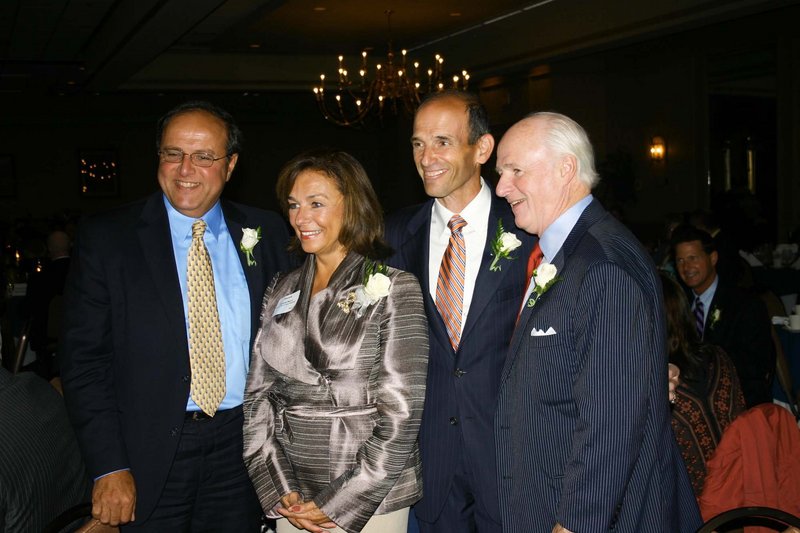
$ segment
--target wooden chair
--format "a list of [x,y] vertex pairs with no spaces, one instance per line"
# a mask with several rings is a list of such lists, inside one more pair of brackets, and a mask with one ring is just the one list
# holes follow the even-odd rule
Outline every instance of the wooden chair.
[[[65,531],[73,531],[76,533],[118,533],[120,528],[103,525],[97,519],[91,518],[91,512],[92,504],[87,502],[72,507],[64,512],[49,523],[42,533],[61,533]],[[73,529],[79,521],[81,522],[77,529]]]

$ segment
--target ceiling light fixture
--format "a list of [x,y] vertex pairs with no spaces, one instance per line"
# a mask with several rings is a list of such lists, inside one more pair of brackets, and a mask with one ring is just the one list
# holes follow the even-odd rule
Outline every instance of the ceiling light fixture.
[[436,53],[433,67],[425,69],[417,61],[411,62],[407,57],[407,51],[402,49],[400,63],[396,65],[391,36],[391,20],[392,10],[387,10],[388,50],[385,63],[376,64],[374,77],[369,76],[366,49],[361,54],[361,62],[357,75],[351,75],[345,65],[343,55],[338,55],[338,73],[334,80],[327,79],[324,73],[320,75],[320,84],[313,89],[320,110],[326,119],[340,126],[361,126],[372,116],[376,115],[381,121],[386,107],[395,115],[401,112],[412,114],[426,93],[448,89],[467,90],[470,75],[465,69],[445,82],[443,71],[444,58]]

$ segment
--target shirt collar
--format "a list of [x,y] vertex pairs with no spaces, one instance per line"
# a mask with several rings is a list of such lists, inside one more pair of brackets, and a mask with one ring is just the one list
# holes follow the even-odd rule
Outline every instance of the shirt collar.
[[[198,218],[189,217],[181,213],[172,206],[165,194],[163,198],[167,213],[171,232],[174,237],[180,239],[191,239],[192,233],[192,225]],[[222,211],[220,201],[218,200],[206,214],[199,218],[205,221],[207,226],[207,231],[217,238],[221,230],[222,222]]]
[[552,223],[546,229],[540,237],[539,244],[546,262],[552,262],[555,256],[561,248],[583,212],[593,200],[593,196],[589,194],[574,204],[563,213]]
[[[710,306],[718,286],[719,280],[719,276],[715,275],[713,282],[711,284],[702,294],[698,295],[693,292],[695,299],[699,298],[702,302],[706,310],[710,309]],[[691,304],[694,306],[694,303]]]
[[433,207],[432,216],[436,218],[438,223],[442,225],[447,233],[451,233],[447,225],[453,215],[458,214],[468,223],[463,231],[477,231],[481,224],[484,224],[491,207],[491,192],[482,177],[480,179],[481,187],[476,196],[458,213],[454,213],[445,207],[436,199],[433,203]]

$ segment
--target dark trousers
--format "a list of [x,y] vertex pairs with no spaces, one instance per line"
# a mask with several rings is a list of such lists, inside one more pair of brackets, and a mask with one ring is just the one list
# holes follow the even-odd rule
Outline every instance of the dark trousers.
[[[434,522],[428,522],[418,519],[415,515],[409,517],[409,533],[498,533],[502,532],[502,526],[491,518],[480,503],[476,501],[473,488],[479,481],[475,479],[468,464],[462,447],[460,461],[441,513]],[[483,482],[496,482],[496,480],[483,480]]]
[[142,524],[133,523],[122,528],[123,532],[184,532],[245,533],[260,531],[261,508],[243,462],[242,406],[219,412],[212,418],[194,420],[188,417],[184,424],[177,452],[159,501],[153,514]]

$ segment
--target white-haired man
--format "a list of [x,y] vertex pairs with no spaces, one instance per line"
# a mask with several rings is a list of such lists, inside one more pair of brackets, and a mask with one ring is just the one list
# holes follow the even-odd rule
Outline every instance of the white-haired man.
[[701,522],[686,472],[671,431],[667,383],[667,361],[661,293],[654,266],[637,239],[593,198],[590,191],[597,182],[592,148],[584,129],[567,117],[553,113],[535,113],[511,127],[499,144],[497,164],[500,177],[496,192],[510,203],[518,227],[538,236],[542,257],[530,282],[501,379],[495,424],[501,515],[504,531],[554,532],[589,531],[694,532]]

